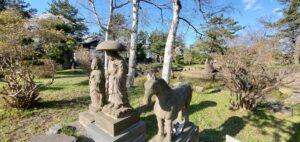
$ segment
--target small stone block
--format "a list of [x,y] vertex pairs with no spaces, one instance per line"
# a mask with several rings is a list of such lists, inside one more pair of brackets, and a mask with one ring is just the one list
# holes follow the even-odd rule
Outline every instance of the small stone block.
[[56,125],[48,129],[50,130],[46,133],[49,134],[59,134],[61,129],[63,128],[63,126],[58,124],[56,124]]
[[91,105],[89,105],[89,111],[93,116],[98,110],[98,109]]
[[115,136],[119,134],[124,130],[131,126],[139,121],[139,114],[135,112],[130,115],[126,117],[117,119],[107,115],[105,113],[101,112],[97,112],[95,115],[95,123],[98,127],[102,129],[112,136],[114,137]]
[[[185,125],[183,131],[178,135],[173,137],[172,140],[172,142],[199,142],[199,130],[198,126],[194,125],[194,124],[190,122],[186,124]],[[165,141],[163,140],[159,137],[156,135],[155,137],[150,140],[150,142],[158,142]]]
[[187,123],[185,127],[181,133],[177,136],[175,138],[175,142],[199,142],[199,130],[198,126],[194,125],[194,124],[190,122],[188,123]]
[[87,129],[86,127],[88,137],[92,138],[95,142],[142,142],[146,141],[147,137],[146,133],[146,127],[144,122],[142,121],[140,121],[138,122],[124,130],[118,135],[114,137],[109,134],[102,129],[97,126],[93,123],[88,125]]
[[88,127],[87,126],[95,121],[94,117],[95,116],[88,111],[83,112],[79,113],[79,119],[80,125],[81,123],[84,127]]
[[233,137],[229,135],[226,135],[226,142],[242,142],[240,140],[236,139]]
[[63,134],[53,134],[49,135],[40,135],[36,137],[35,137],[30,141],[33,142],[76,142],[77,140],[76,138],[72,136],[68,136]]

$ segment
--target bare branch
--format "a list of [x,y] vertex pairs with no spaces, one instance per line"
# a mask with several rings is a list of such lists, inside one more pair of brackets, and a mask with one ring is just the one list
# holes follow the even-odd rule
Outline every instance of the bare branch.
[[182,20],[190,26],[188,27],[192,27],[192,28],[195,32],[201,36],[202,36],[202,33],[198,31],[196,27],[189,21],[186,19],[182,17],[179,17],[180,20]]
[[115,1],[115,7],[114,5],[113,9],[117,9],[122,7],[130,3],[131,1],[132,0],[128,0],[127,2],[122,3],[118,5],[117,6]]
[[93,13],[94,16],[96,20],[96,22],[92,24],[97,24],[99,26],[100,30],[105,31],[106,31],[106,28],[102,25],[100,16],[99,15],[96,9],[95,4],[95,0],[88,0],[89,6],[86,5],[82,3],[78,0],[77,1],[77,3],[82,7],[88,11],[92,13]]
[[153,6],[160,10],[160,16],[162,20],[162,24],[164,22],[163,13],[163,9],[172,9],[166,4],[159,5],[148,0],[141,0],[141,2],[144,2]]
[[101,20],[99,14],[97,12],[95,5],[95,1],[93,0],[89,0],[89,4],[92,9],[92,11],[96,19],[97,23],[101,30],[106,30],[106,28],[101,24]]

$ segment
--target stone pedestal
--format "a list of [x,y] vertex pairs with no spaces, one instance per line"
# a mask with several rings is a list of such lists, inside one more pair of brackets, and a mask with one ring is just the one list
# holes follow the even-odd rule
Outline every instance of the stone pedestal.
[[88,127],[87,126],[95,121],[94,116],[91,112],[87,111],[79,113],[79,120],[80,124],[84,126],[84,127]]
[[99,112],[95,114],[95,122],[91,123],[86,127],[87,133],[87,135],[91,138],[96,142],[143,142],[146,140],[147,136],[145,132],[146,132],[146,127],[144,122],[140,120],[139,119],[139,114],[137,113],[133,113],[127,117],[117,119],[110,116],[102,112]]
[[[179,135],[175,136],[172,137],[172,142],[199,142],[199,130],[198,126],[194,125],[194,124],[190,122],[186,124],[185,125],[182,132]],[[151,142],[162,142],[165,141],[161,139],[157,136],[156,136],[149,141]]]

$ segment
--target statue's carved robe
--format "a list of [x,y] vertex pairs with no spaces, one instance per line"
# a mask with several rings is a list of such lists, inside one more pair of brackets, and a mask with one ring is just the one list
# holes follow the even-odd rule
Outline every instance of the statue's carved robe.
[[126,86],[127,72],[127,67],[125,61],[121,58],[115,58],[114,60],[110,60],[108,66],[109,82],[108,86],[109,86],[108,92],[109,96],[109,102],[110,102],[117,105],[127,105],[129,104],[127,90],[125,84]]
[[91,105],[96,108],[102,107],[105,103],[105,78],[103,72],[100,71],[102,70],[93,70],[90,75],[89,85],[90,87],[90,92],[92,104]]

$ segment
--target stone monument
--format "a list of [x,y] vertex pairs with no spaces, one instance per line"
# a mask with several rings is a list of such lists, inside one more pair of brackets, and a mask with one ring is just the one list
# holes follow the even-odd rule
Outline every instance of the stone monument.
[[[147,80],[144,85],[145,87],[145,93],[144,100],[146,104],[150,104],[151,96],[155,94],[156,96],[156,100],[154,106],[154,112],[156,116],[157,120],[158,128],[158,132],[156,136],[149,141],[156,142],[169,142],[173,141],[178,142],[199,142],[199,128],[189,121],[189,106],[191,101],[192,95],[192,89],[190,85],[186,83],[182,83],[177,85],[174,89],[170,88],[166,82],[162,78],[157,78],[153,75],[147,74]],[[182,118],[182,114],[184,114],[184,120],[182,123]]]
[[83,112],[79,114],[79,120],[82,125],[86,127],[89,124],[95,121],[94,114],[95,116],[96,112],[100,111],[102,108],[106,103],[105,84],[105,78],[102,63],[101,65],[101,61],[99,58],[95,58],[92,60],[91,67],[92,72],[91,70],[89,81],[89,87],[91,100],[91,104],[89,106],[89,111]]
[[[87,135],[91,138],[96,142],[141,142],[145,141],[147,137],[146,133],[146,127],[144,122],[140,120],[138,112],[133,109],[129,103],[127,91],[126,87],[127,69],[127,65],[125,61],[118,53],[118,51],[126,50],[122,44],[114,41],[106,41],[99,44],[96,48],[96,50],[101,51],[106,51],[108,58],[108,69],[107,71],[108,75],[108,79],[107,85],[105,90],[107,90],[106,97],[102,97],[107,99],[107,105],[105,100],[101,101],[97,104],[93,105],[93,97],[92,100],[92,111],[95,105],[99,107],[91,113],[89,113],[93,115],[94,121],[85,124]],[[103,90],[102,86],[101,89]],[[91,112],[91,106],[90,109]]]

